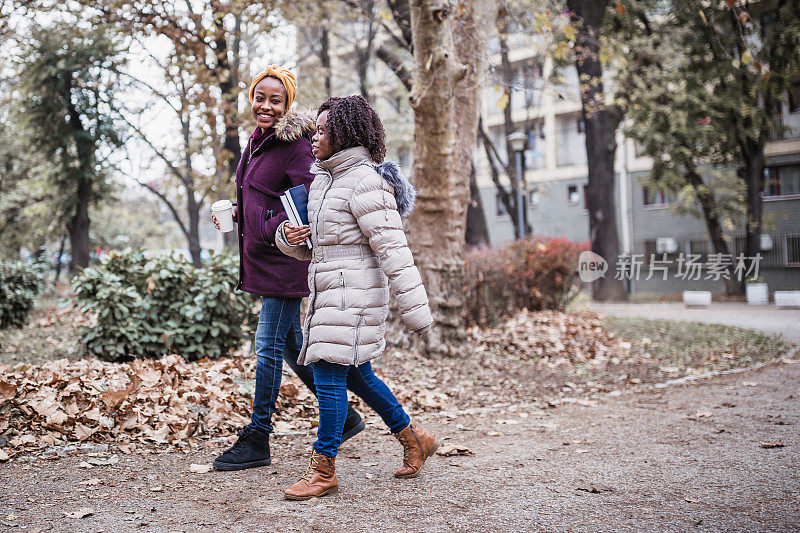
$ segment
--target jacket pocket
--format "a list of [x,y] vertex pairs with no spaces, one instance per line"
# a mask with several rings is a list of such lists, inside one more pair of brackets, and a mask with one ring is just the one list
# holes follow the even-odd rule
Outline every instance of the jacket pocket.
[[274,215],[284,212],[279,194],[259,184],[247,181],[248,189],[244,198],[244,208],[245,222],[248,228],[250,235],[260,244],[272,244],[273,239],[265,234],[265,222]]
[[279,198],[281,194],[270,189],[262,185],[251,181],[247,181],[248,185],[252,188],[264,194],[275,198]]

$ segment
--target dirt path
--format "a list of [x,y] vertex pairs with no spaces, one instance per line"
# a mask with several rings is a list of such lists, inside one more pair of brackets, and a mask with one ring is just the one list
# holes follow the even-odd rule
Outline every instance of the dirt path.
[[[158,454],[116,454],[119,463],[87,469],[80,463],[92,459],[88,450],[77,450],[53,461],[29,456],[0,465],[0,528],[12,531],[375,531],[497,531],[688,530],[797,531],[800,523],[800,360],[795,359],[754,370],[681,386],[609,397],[593,406],[570,404],[543,411],[529,405],[501,406],[468,413],[440,413],[425,423],[453,443],[466,444],[475,456],[434,457],[418,480],[395,480],[391,475],[399,460],[397,443],[371,418],[366,431],[342,448],[337,464],[341,488],[339,494],[306,503],[284,502],[281,490],[301,475],[313,434],[278,437],[273,440],[274,466],[237,473],[189,473],[191,463],[209,463],[217,453],[216,447],[186,453],[175,451]],[[64,516],[83,507],[94,511],[84,519]],[[764,448],[760,443],[781,443],[784,447]]]

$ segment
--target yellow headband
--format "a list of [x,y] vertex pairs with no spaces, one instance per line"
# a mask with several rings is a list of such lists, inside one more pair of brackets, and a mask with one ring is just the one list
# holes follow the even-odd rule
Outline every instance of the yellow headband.
[[286,107],[287,111],[291,107],[296,95],[296,90],[297,84],[295,76],[291,71],[283,67],[276,65],[269,65],[266,69],[254,77],[249,88],[249,97],[251,102],[253,101],[255,88],[260,81],[267,77],[274,77],[281,81],[285,88],[287,96]]

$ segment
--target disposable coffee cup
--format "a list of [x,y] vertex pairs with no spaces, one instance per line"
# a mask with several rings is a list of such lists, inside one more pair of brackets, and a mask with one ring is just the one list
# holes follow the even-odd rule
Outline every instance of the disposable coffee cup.
[[219,225],[219,231],[225,233],[233,230],[233,203],[229,200],[219,200],[221,201],[214,202],[211,207],[212,214],[215,215]]

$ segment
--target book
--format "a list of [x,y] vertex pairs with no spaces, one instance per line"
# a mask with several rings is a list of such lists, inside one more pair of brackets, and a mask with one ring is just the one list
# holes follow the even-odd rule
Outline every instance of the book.
[[[308,193],[304,185],[299,185],[289,189],[279,197],[287,214],[290,223],[294,226],[300,226],[308,224],[308,214],[307,209]],[[305,242],[310,250],[312,247],[310,237]]]

